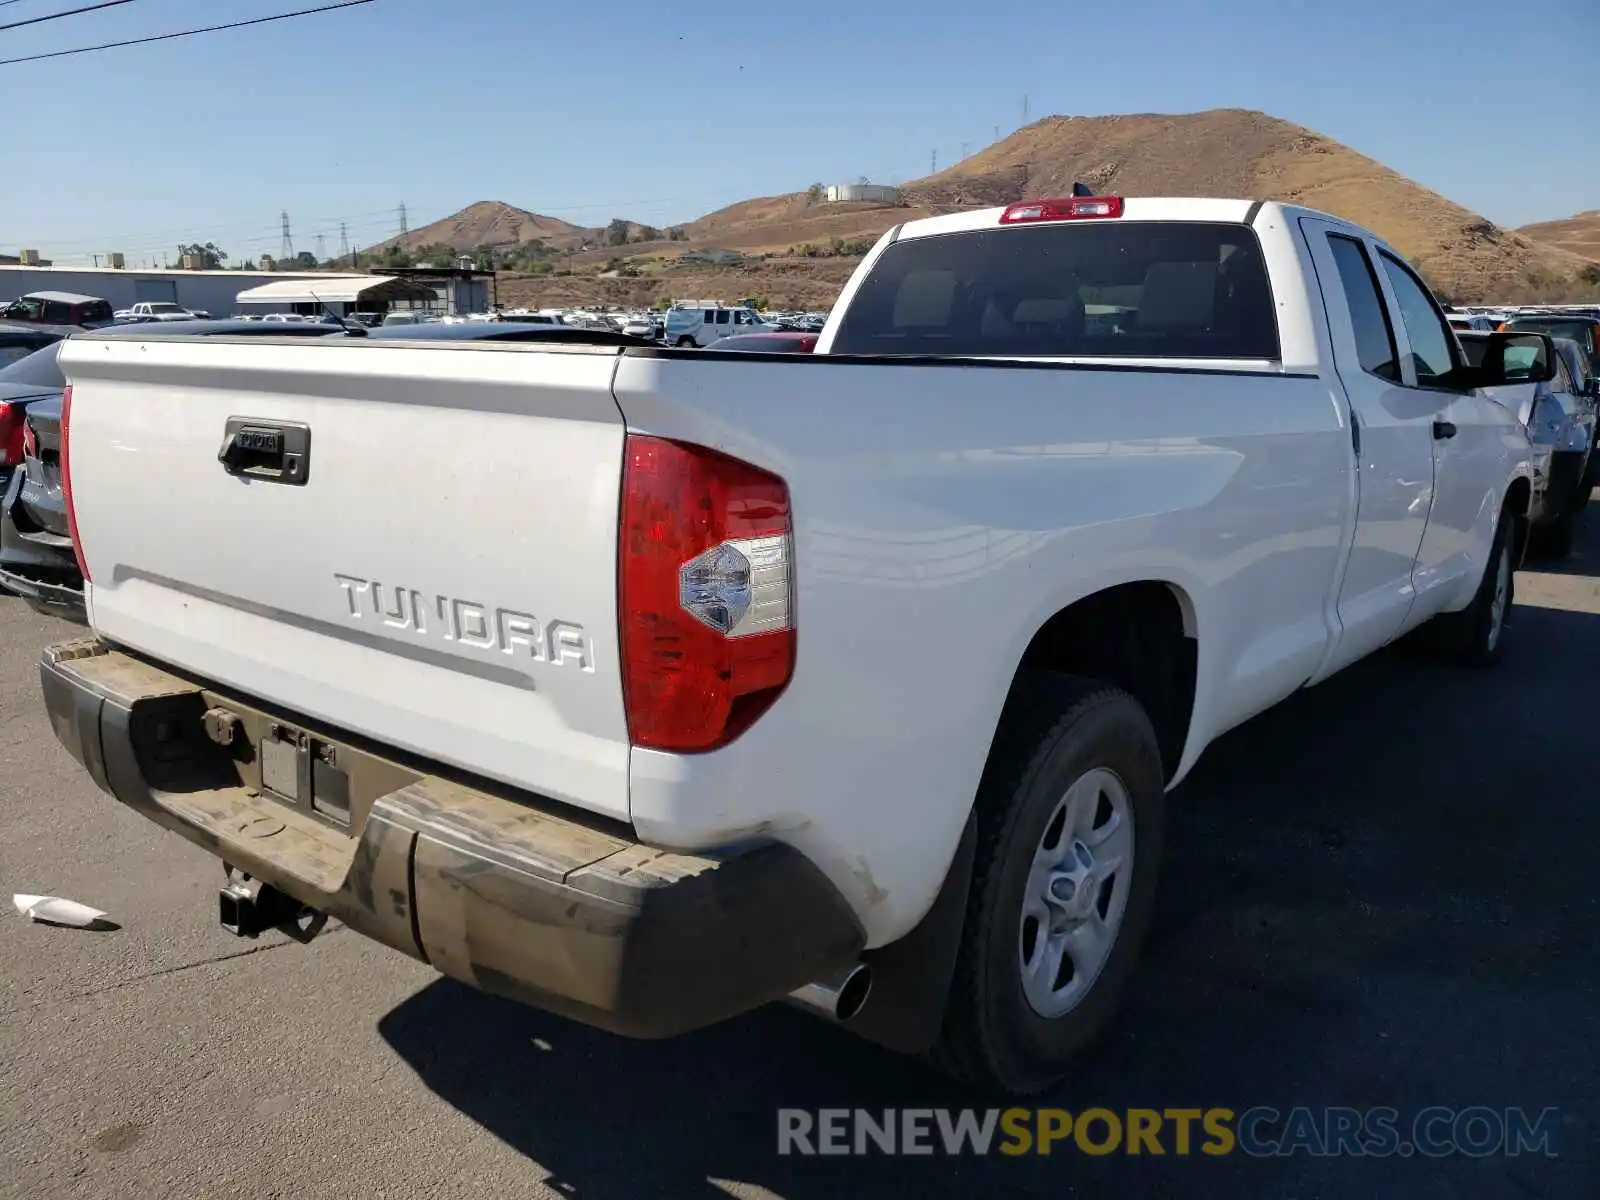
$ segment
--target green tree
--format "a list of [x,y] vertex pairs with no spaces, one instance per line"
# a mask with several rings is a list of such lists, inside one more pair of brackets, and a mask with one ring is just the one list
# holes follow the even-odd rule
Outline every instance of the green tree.
[[311,251],[300,251],[292,259],[280,263],[280,268],[284,268],[302,271],[316,270],[320,266],[316,257]]
[[181,263],[187,255],[199,260],[198,269],[219,270],[229,255],[210,242],[204,244],[178,245],[178,259]]
[[806,201],[808,205],[815,205],[821,202],[825,194],[824,186],[820,183],[814,183],[807,189],[806,196]]
[[628,242],[628,222],[620,218],[612,220],[607,226],[605,233],[605,244],[612,247],[624,245]]

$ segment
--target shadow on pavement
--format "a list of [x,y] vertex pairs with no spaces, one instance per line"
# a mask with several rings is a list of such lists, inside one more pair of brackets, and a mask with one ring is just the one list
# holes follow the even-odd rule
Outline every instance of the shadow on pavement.
[[379,1032],[431,1090],[551,1173],[550,1183],[577,1197],[726,1196],[725,1180],[788,1197],[1050,1195],[1593,1196],[1600,963],[1593,952],[1596,905],[1593,864],[1600,833],[1590,753],[1595,684],[1600,678],[1600,615],[1519,607],[1507,660],[1494,672],[1458,672],[1390,652],[1290,701],[1220,741],[1174,797],[1159,911],[1140,971],[1112,1032],[1080,1061],[1072,1080],[1034,1103],[1067,1107],[1395,1106],[1403,1122],[1425,1105],[1561,1108],[1564,1121],[1555,1162],[1543,1157],[1338,1159],[1086,1156],[1064,1143],[1050,1157],[808,1158],[776,1155],[777,1108],[987,1106],[936,1074],[780,1005],[672,1043],[631,1043],[440,980],[385,1015]]

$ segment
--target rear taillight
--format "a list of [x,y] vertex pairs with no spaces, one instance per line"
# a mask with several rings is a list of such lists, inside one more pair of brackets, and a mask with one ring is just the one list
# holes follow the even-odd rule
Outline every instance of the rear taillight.
[[0,466],[17,466],[24,460],[24,410],[20,405],[4,403],[0,403]]
[[619,550],[620,619],[625,702],[631,742],[636,746],[678,752],[709,751],[731,742],[773,704],[793,675],[796,641],[793,605],[793,542],[788,487],[780,477],[707,448],[631,433],[626,438]]
[[1087,196],[1044,198],[1038,200],[1015,203],[1007,207],[1000,217],[1000,224],[1010,224],[1064,220],[1121,217],[1124,207],[1123,197]]
[[59,439],[60,471],[68,528],[77,564],[85,582],[90,582],[91,578],[82,546],[76,514],[72,478],[72,457],[70,452],[71,434],[71,410],[73,390],[70,384],[65,387],[62,397]]

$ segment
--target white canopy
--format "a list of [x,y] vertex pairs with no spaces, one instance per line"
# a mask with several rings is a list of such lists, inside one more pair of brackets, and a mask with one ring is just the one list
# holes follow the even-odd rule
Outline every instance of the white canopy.
[[235,300],[240,304],[348,303],[363,301],[384,303],[403,300],[433,300],[438,296],[433,288],[401,278],[369,275],[328,275],[323,277],[287,279],[240,291]]

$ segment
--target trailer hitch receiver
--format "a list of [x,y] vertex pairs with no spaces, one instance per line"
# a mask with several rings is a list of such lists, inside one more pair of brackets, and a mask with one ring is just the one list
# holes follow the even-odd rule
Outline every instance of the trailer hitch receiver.
[[219,893],[219,917],[222,927],[236,936],[254,939],[275,928],[300,943],[308,943],[326,926],[327,914],[313,909],[258,879],[228,867],[226,871],[227,881]]

